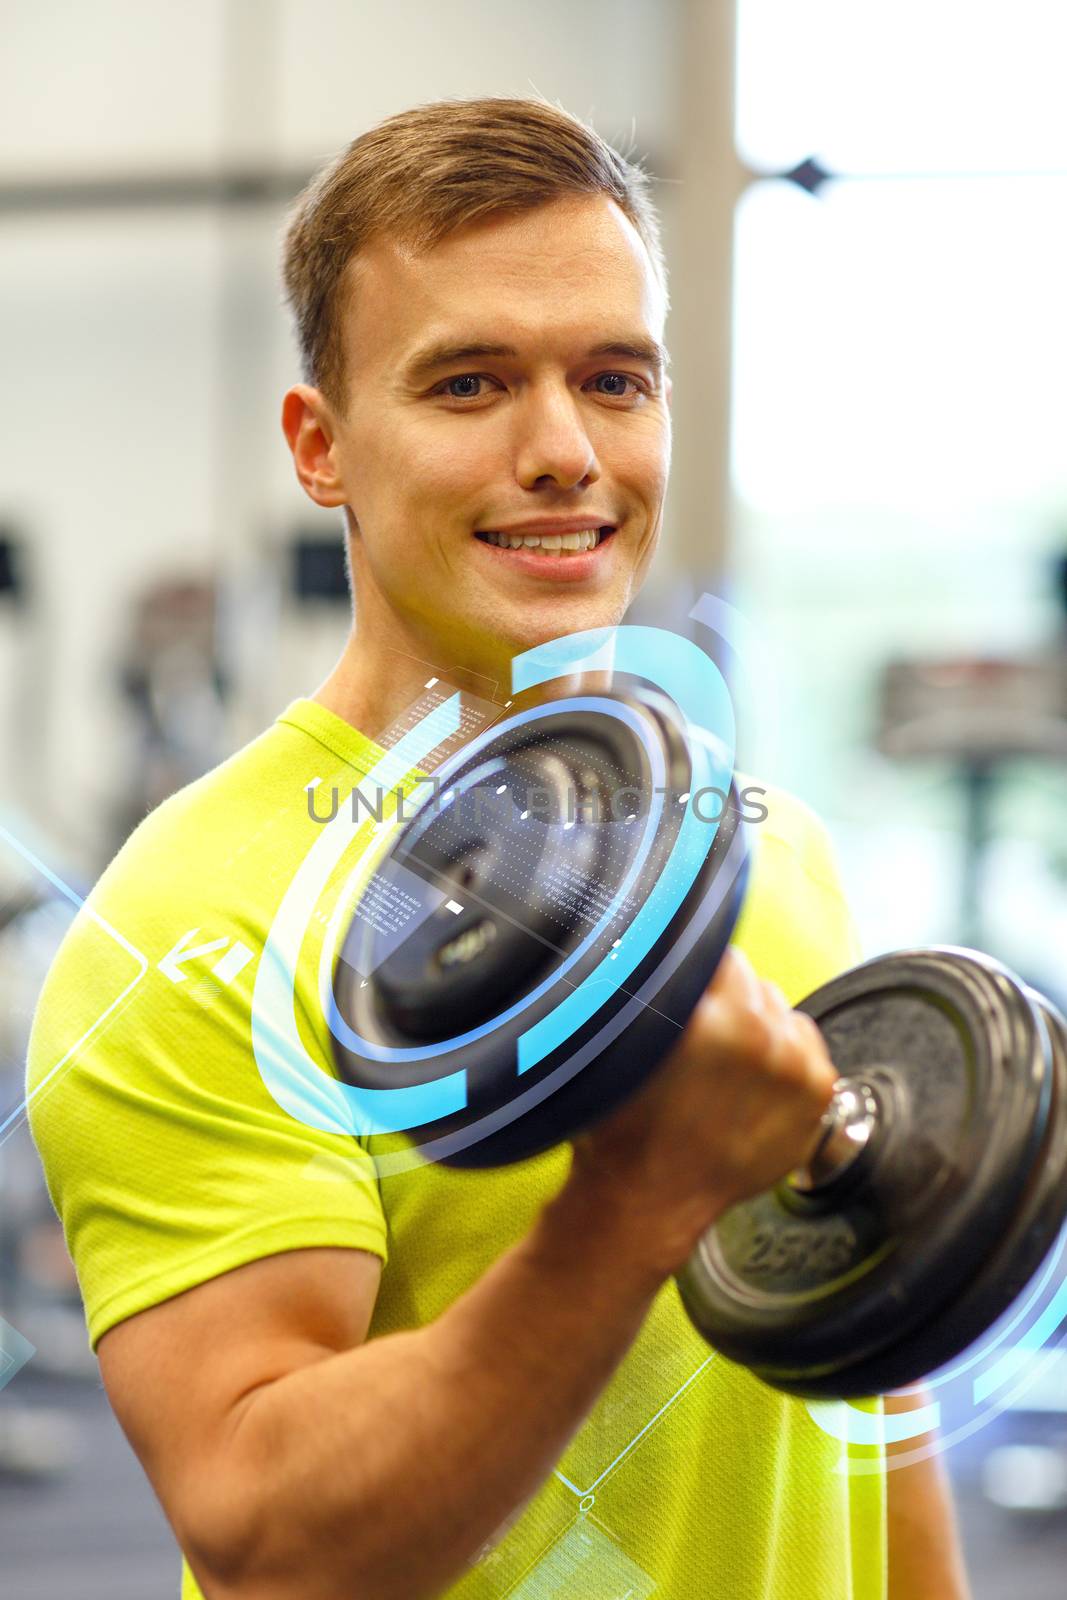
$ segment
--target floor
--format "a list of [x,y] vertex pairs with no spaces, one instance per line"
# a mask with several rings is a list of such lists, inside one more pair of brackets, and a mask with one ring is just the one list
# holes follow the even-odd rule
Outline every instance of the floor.
[[0,1474],[0,1592],[6,1600],[179,1600],[180,1560],[169,1526],[112,1414],[102,1388],[93,1385],[38,1377],[28,1368],[0,1397],[0,1407],[46,1408],[66,1421],[77,1456],[67,1472],[53,1480],[34,1482]]

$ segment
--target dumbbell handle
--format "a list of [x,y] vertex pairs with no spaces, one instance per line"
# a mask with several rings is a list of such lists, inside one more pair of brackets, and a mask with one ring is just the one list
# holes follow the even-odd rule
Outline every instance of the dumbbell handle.
[[792,1188],[803,1193],[821,1191],[842,1177],[854,1164],[866,1148],[878,1121],[879,1111],[878,1102],[871,1087],[863,1080],[846,1078],[837,1080],[832,1101],[822,1117],[812,1150],[804,1164],[789,1174],[787,1181]]

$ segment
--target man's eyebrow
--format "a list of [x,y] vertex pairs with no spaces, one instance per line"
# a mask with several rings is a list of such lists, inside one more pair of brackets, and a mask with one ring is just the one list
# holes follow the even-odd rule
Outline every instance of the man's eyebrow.
[[436,369],[483,357],[514,358],[518,352],[511,346],[487,343],[461,343],[436,342],[418,351],[404,367],[404,376],[412,381],[430,375]]
[[670,363],[669,353],[662,344],[654,340],[640,338],[636,339],[613,340],[597,345],[587,352],[587,356],[617,356],[634,359],[643,362],[661,372],[666,370]]
[[[436,370],[481,358],[516,358],[519,352],[512,346],[484,342],[452,343],[440,341],[417,351],[403,369],[404,379],[415,382],[432,375]],[[660,372],[665,371],[670,359],[665,347],[657,341],[643,338],[607,340],[587,350],[586,357],[616,356],[642,361]]]

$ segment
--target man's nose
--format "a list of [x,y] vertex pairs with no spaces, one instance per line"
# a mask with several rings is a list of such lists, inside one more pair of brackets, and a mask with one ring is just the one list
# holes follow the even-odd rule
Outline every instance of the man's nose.
[[545,388],[538,393],[530,392],[516,417],[518,430],[517,475],[524,488],[534,488],[542,480],[550,481],[560,488],[571,488],[586,482],[594,482],[601,476],[601,469],[578,404],[572,394],[565,388]]

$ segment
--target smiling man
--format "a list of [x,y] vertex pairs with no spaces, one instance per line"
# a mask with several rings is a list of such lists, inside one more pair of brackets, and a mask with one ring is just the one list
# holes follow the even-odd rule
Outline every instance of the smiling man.
[[[654,1083],[574,1144],[506,1169],[464,1173],[423,1165],[384,1173],[361,1142],[303,1125],[274,1102],[261,1075],[252,999],[261,955],[319,838],[304,791],[370,773],[382,738],[433,672],[468,692],[506,700],[515,653],[565,633],[620,624],[648,569],[659,536],[670,455],[665,276],[646,178],[581,123],[540,101],[484,100],[419,107],[357,138],[302,197],[285,238],[285,278],[306,372],[285,397],[282,421],[301,485],[318,505],[343,511],[354,595],[353,625],[329,678],[245,749],[148,816],[104,875],[60,952],[38,1006],[29,1069],[33,1128],[74,1258],[107,1391],[185,1552],[185,1600],[389,1600],[639,1596],[670,1600],[956,1600],[967,1592],[943,1481],[932,1460],[891,1475],[887,1529],[884,1459],[876,1442],[852,1448],[856,1474],[841,1471],[842,1429],[877,1429],[877,1415],[819,1415],[709,1352],[683,1313],[671,1276],[727,1206],[766,1187],[804,1157],[834,1081],[820,1038],[789,1006],[858,955],[824,831],[802,806],[778,794],[760,834],[737,944]],[[301,1047],[324,1074],[333,1070],[317,975],[339,882],[331,884],[293,943],[292,1004]]]
[[[457,227],[463,188],[436,190],[433,172],[420,172],[415,144],[392,157],[415,170],[396,173],[421,232],[375,231],[346,266],[338,351],[308,352],[318,386],[298,385],[287,394],[282,418],[302,485],[318,505],[344,508],[358,621],[338,667],[316,698],[372,737],[414,694],[435,662],[464,686],[488,679],[507,689],[512,655],[557,635],[619,622],[643,581],[659,535],[670,457],[669,386],[662,337],[667,298],[647,200],[636,183],[630,218],[606,192],[553,195],[545,177],[517,170],[511,178],[519,193],[532,186],[531,209],[506,209]],[[319,281],[317,254],[339,249],[314,237],[315,218],[333,201],[324,193],[299,216],[290,237],[286,276],[300,324],[317,327],[305,286]],[[428,207],[436,209],[435,230],[451,229],[427,249]],[[475,192],[487,179],[477,173],[469,181]]]

